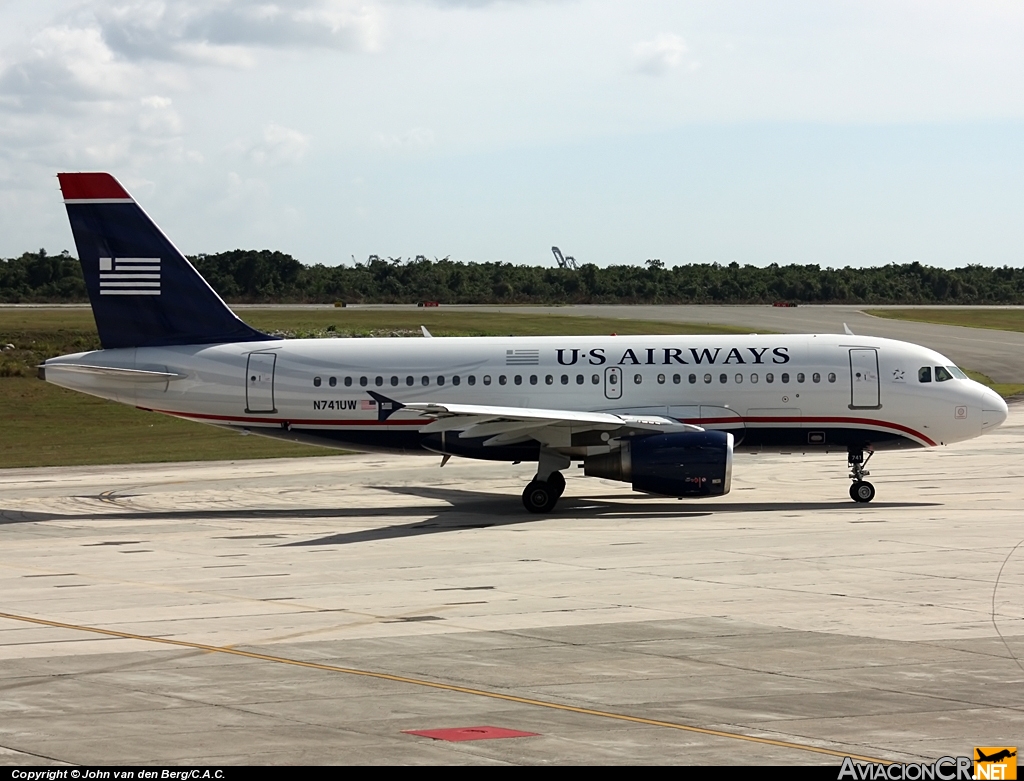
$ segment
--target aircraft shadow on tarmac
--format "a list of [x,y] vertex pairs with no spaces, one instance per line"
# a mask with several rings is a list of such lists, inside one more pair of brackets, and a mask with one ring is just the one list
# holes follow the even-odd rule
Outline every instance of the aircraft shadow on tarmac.
[[[136,511],[66,514],[0,509],[0,525],[52,521],[94,520],[178,520],[315,519],[319,518],[352,519],[405,516],[418,518],[414,522],[334,534],[311,540],[283,543],[281,547],[298,547],[351,544],[464,530],[542,522],[561,518],[582,519],[681,519],[703,517],[718,513],[785,512],[883,509],[940,506],[936,503],[908,502],[876,502],[868,506],[846,501],[824,502],[761,502],[735,503],[694,501],[686,503],[664,497],[645,495],[616,495],[589,497],[563,497],[553,513],[544,516],[524,512],[517,497],[501,494],[423,486],[370,486],[377,490],[432,500],[429,504],[371,508],[322,508],[266,509],[239,507],[204,510]],[[449,507],[438,507],[437,501],[447,502]]]
[[[453,489],[421,486],[413,487],[395,487],[375,486],[379,490],[445,501],[452,505],[439,511],[434,507],[435,517],[411,523],[335,534],[313,540],[285,543],[281,547],[296,547],[334,545],[401,538],[454,531],[541,522],[567,517],[574,519],[683,519],[704,517],[717,513],[730,513],[864,509],[864,505],[847,502],[817,502],[685,504],[658,496],[562,497],[555,511],[547,515],[528,514],[508,496]],[[873,509],[938,506],[934,503],[893,502],[872,504]],[[412,508],[399,508],[404,512]]]

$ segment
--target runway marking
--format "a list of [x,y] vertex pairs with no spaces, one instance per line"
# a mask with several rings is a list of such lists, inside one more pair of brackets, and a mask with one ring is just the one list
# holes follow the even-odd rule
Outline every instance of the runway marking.
[[181,640],[142,635],[97,627],[72,624],[15,614],[0,612],[0,618],[58,628],[218,653],[306,668],[408,684],[424,687],[608,719],[664,728],[844,758],[849,757],[860,762],[889,764],[890,761],[796,742],[754,736],[679,723],[645,718],[636,716],[569,705],[486,690],[374,671],[343,667],[240,650],[232,647],[210,645]]

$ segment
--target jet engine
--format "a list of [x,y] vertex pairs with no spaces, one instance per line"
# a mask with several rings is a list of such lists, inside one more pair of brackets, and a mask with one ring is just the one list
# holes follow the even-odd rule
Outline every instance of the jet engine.
[[678,497],[699,496],[719,496],[730,492],[733,454],[733,435],[725,432],[708,430],[662,434],[624,440],[619,449],[608,453],[584,458],[585,475],[631,483],[635,491]]

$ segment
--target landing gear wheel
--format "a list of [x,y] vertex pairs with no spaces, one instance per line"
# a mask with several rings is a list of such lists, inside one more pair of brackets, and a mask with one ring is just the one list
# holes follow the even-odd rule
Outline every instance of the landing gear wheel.
[[565,477],[559,472],[553,472],[548,479],[547,483],[555,494],[556,498],[560,497],[564,492],[566,485]]
[[524,505],[527,510],[534,513],[547,513],[553,508],[558,498],[558,494],[548,482],[534,480],[526,486],[522,496]]
[[851,485],[850,492],[850,496],[855,502],[862,503],[868,503],[875,497],[875,488],[871,483],[864,481],[856,481]]

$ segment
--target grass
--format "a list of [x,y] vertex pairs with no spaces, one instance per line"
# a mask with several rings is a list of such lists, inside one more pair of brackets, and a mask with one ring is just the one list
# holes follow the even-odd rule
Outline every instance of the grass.
[[969,327],[1024,332],[1024,309],[1005,309],[973,308],[969,309],[947,308],[928,308],[924,309],[886,309],[864,310],[867,314],[884,318]]
[[[0,468],[193,460],[222,460],[303,456],[337,455],[340,451],[277,441],[256,436],[243,437],[233,432],[138,410],[128,406],[69,391],[35,379],[35,366],[51,356],[100,348],[90,309],[0,309],[0,347],[13,343],[14,348],[0,353]],[[747,333],[749,329],[716,326],[525,313],[424,310],[329,310],[247,309],[241,315],[257,328],[289,336],[420,336],[419,325],[426,325],[435,336],[501,335],[672,334]]]

